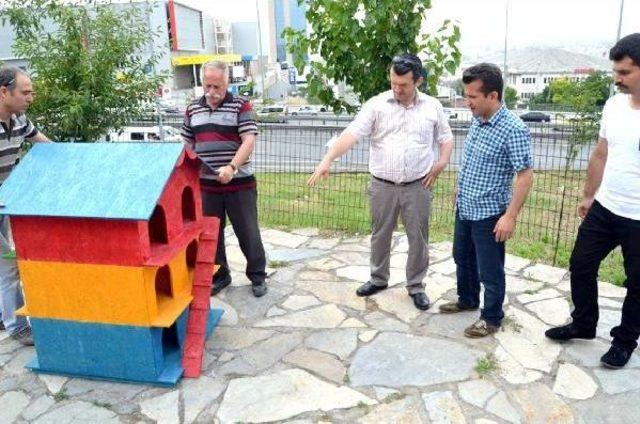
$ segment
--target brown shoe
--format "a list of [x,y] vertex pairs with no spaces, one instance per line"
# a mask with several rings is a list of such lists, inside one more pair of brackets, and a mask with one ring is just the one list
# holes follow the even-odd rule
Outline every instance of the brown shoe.
[[464,330],[464,336],[471,338],[479,338],[488,336],[497,332],[499,327],[493,325],[488,323],[483,319],[479,319],[470,326]]
[[463,312],[468,311],[474,311],[478,309],[477,307],[475,308],[466,306],[458,302],[452,302],[448,302],[439,306],[439,310],[441,313],[448,314]]

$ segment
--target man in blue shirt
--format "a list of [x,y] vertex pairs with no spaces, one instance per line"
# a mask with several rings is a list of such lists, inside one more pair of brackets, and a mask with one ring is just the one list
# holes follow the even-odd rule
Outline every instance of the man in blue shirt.
[[[457,269],[457,283],[458,301],[440,305],[441,313],[454,313],[478,309],[480,301],[480,281],[485,285],[484,306],[479,319],[463,331],[466,337],[484,337],[497,331],[504,316],[502,306],[505,294],[505,275],[504,271],[505,243],[512,235],[516,226],[516,219],[532,185],[533,177],[530,133],[525,124],[502,104],[503,82],[500,69],[492,64],[482,63],[467,69],[463,74],[466,101],[473,114],[474,118],[466,139],[457,183],[456,212],[453,254]],[[514,174],[516,178],[512,196],[512,187]]]

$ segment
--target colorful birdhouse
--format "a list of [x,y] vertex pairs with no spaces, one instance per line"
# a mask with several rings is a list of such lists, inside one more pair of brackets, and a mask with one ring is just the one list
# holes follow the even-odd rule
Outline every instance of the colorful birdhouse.
[[110,379],[174,385],[182,374],[199,376],[205,336],[212,331],[223,312],[209,309],[209,293],[219,224],[218,219],[202,216],[199,180],[200,161],[179,143],[60,144],[36,144],[0,188],[0,214],[10,215],[17,260],[25,295],[25,305],[19,312],[30,317],[37,357],[27,366],[37,371]]

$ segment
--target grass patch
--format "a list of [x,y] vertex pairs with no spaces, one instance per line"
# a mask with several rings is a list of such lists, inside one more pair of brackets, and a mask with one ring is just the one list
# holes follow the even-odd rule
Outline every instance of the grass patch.
[[332,417],[328,413],[324,413],[319,417],[319,421],[322,422],[332,422]]
[[483,357],[478,359],[474,368],[477,373],[482,377],[486,376],[490,374],[498,369],[498,364],[494,354],[492,353],[488,353]]
[[94,400],[90,402],[95,406],[104,408],[108,409],[112,407],[112,404],[107,402],[103,402],[95,400]]
[[517,320],[514,316],[510,315],[504,317],[502,323],[502,327],[511,329],[514,333],[518,333],[522,330],[522,326]]
[[398,400],[402,399],[406,397],[406,395],[400,392],[396,393],[393,393],[386,397],[382,402],[385,403],[391,403]]
[[[368,173],[333,173],[330,178],[312,189],[306,185],[309,173],[260,173],[257,177],[259,181],[258,207],[261,227],[288,229],[311,227],[320,229],[321,234],[369,234],[371,227],[368,196],[370,177]],[[507,252],[538,262],[567,268],[580,221],[576,215],[575,210],[585,178],[585,172],[536,171],[534,185],[519,217],[515,235],[507,244]],[[434,188],[429,234],[431,243],[453,239],[454,213],[451,196],[455,182],[455,172],[445,171],[440,176]],[[625,279],[621,253],[618,248],[602,262],[599,275],[600,280],[622,285]]]
[[62,389],[53,396],[55,402],[61,402],[69,399],[71,397],[67,394],[66,389]]
[[358,408],[362,410],[365,414],[367,414],[372,410],[372,406],[371,406],[367,404],[362,401],[360,401],[357,405]]
[[286,267],[290,265],[289,261],[273,260],[268,262],[269,267],[274,268],[274,269]]

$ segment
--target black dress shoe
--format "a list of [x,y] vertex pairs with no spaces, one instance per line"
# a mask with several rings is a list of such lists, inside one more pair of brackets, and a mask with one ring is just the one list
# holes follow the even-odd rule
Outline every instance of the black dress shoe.
[[211,297],[217,294],[223,289],[230,285],[232,281],[231,275],[228,273],[221,273],[223,274],[218,273],[212,278],[212,282]]
[[265,295],[267,291],[267,286],[265,282],[263,281],[264,282],[256,283],[252,283],[252,290],[254,297],[261,297]]
[[546,337],[554,340],[561,341],[567,341],[573,339],[594,339],[596,335],[596,330],[587,330],[580,328],[576,326],[572,323],[566,325],[552,328],[548,329],[545,333]]
[[608,351],[601,357],[601,362],[604,367],[614,369],[618,369],[624,367],[627,363],[631,357],[633,350],[629,350],[616,345],[612,345]]
[[413,298],[414,305],[419,309],[422,310],[426,310],[430,307],[430,303],[428,298],[426,294],[424,292],[420,292],[418,293],[413,294],[409,295]]
[[389,285],[380,286],[376,285],[369,281],[359,287],[356,292],[357,295],[362,297],[365,296],[369,296],[387,288],[388,286]]

